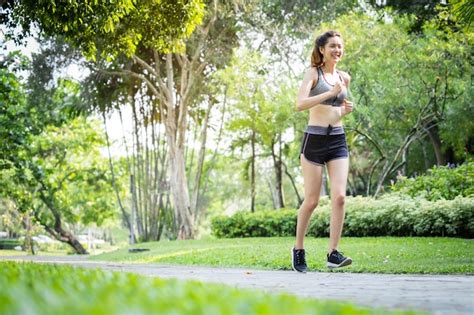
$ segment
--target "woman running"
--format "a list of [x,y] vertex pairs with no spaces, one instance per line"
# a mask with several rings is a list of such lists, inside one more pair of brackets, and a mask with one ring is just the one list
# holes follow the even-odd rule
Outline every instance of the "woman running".
[[330,183],[330,195],[332,208],[330,222],[330,237],[327,255],[327,267],[336,268],[350,265],[353,261],[337,250],[342,231],[345,213],[344,207],[349,164],[348,153],[344,130],[342,123],[342,117],[352,112],[352,103],[347,100],[350,77],[347,73],[336,69],[337,64],[343,56],[343,41],[341,35],[335,31],[328,31],[317,37],[311,58],[311,66],[305,74],[297,98],[297,111],[309,110],[309,119],[302,143],[300,158],[304,182],[304,200],[299,209],[297,222],[296,243],[292,251],[292,266],[295,271],[306,272],[307,268],[304,246],[304,239],[311,215],[318,204],[322,182],[323,168],[326,165]]

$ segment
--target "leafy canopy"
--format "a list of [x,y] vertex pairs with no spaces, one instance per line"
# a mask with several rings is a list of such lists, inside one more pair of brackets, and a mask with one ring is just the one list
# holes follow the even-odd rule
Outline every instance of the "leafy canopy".
[[164,52],[181,50],[185,47],[183,40],[190,36],[195,27],[201,23],[204,10],[203,0],[118,0],[114,1],[98,0],[71,0],[66,2],[57,0],[25,0],[8,4],[11,13],[7,23],[13,36],[13,26],[20,25],[26,33],[29,33],[32,25],[38,26],[41,31],[48,35],[62,35],[75,46],[80,48],[86,57],[93,60],[97,58],[97,53],[111,60],[121,53],[131,56],[136,50],[138,45]]

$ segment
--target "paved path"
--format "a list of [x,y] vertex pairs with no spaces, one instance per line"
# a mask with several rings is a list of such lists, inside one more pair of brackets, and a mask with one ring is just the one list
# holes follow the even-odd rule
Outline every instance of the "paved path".
[[452,275],[405,275],[311,272],[304,274],[288,271],[257,270],[246,268],[221,268],[186,266],[153,265],[145,264],[98,262],[88,261],[86,257],[76,256],[7,256],[0,258],[0,260],[23,260],[48,263],[67,264],[88,268],[101,268],[106,270],[128,272],[149,276],[156,276],[162,278],[174,278],[186,280],[190,279],[224,284],[236,287],[258,289],[271,293],[284,292],[304,297],[349,301],[361,306],[377,307],[387,309],[409,309],[426,311],[431,314],[474,314],[474,276]]

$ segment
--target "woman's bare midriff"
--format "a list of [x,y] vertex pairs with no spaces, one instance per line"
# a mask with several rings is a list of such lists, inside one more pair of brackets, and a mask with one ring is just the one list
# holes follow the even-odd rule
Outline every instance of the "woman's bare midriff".
[[320,104],[310,109],[310,112],[308,125],[313,125],[326,127],[331,124],[333,127],[338,126],[342,126],[342,120],[341,107],[337,107],[328,105]]

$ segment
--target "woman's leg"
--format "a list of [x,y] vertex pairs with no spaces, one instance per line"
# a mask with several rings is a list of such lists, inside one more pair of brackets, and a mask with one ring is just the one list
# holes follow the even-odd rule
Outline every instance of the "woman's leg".
[[343,159],[336,159],[328,162],[327,166],[330,183],[330,187],[331,203],[332,207],[330,223],[330,237],[328,253],[330,253],[337,248],[341,237],[344,220],[345,211],[344,209],[349,163],[349,159],[345,158]]
[[322,178],[323,166],[316,165],[306,159],[302,153],[300,158],[303,176],[304,178],[304,200],[300,207],[298,212],[297,225],[295,249],[304,249],[304,239],[308,226],[309,221],[311,216],[319,201]]

